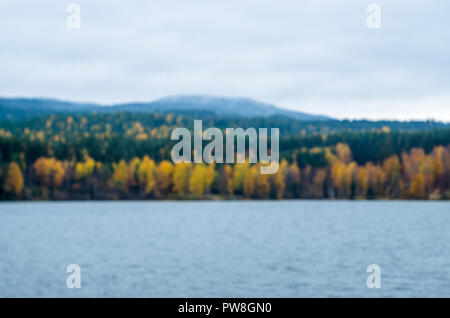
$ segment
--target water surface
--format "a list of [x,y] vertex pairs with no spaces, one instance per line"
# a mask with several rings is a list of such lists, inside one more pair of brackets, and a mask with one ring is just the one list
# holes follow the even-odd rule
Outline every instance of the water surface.
[[[450,297],[450,202],[386,201],[241,201],[237,202],[50,202],[0,203],[0,297],[277,297],[411,297]],[[373,263],[381,265],[381,289],[369,289],[366,285],[366,266]],[[78,264],[81,268],[81,289],[66,288],[67,264]]]

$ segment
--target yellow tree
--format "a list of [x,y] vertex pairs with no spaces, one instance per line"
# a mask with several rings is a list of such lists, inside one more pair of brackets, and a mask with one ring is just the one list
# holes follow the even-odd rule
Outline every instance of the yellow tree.
[[[89,192],[95,197],[97,193],[98,187],[98,174],[101,170],[102,165],[101,162],[97,162],[86,153],[84,155],[84,160],[75,164],[75,180],[82,180],[81,185],[84,189],[84,191]],[[77,183],[76,187],[80,186]],[[69,170],[68,168],[65,170]]]
[[84,161],[82,162],[78,162],[75,166],[75,177],[77,180],[85,178],[91,175],[94,171],[94,170],[97,166],[95,160],[88,155],[84,155]]
[[323,198],[324,192],[324,187],[327,174],[325,170],[326,169],[321,168],[316,171],[316,172],[313,178],[313,192],[315,197],[318,198]]
[[233,182],[232,184],[233,176],[233,169],[231,166],[227,165],[224,166],[225,184],[225,188],[227,193],[229,194],[233,194]]
[[7,175],[4,183],[4,187],[3,187],[6,193],[7,192],[13,194],[17,196],[21,194],[23,190],[24,185],[24,181],[23,176],[21,170],[19,166],[16,162],[11,162],[9,165]]
[[439,175],[444,172],[444,158],[445,148],[442,146],[438,146],[434,147],[431,155],[432,159],[432,165],[433,175],[435,176]]
[[369,167],[368,171],[369,175],[369,186],[372,191],[373,196],[374,195],[383,195],[384,193],[384,187],[386,178],[383,169],[379,166],[370,164]]
[[129,177],[128,184],[131,186],[136,186],[139,184],[138,175],[138,169],[140,165],[140,159],[136,157],[135,157],[129,162],[128,169],[128,179]]
[[120,189],[123,190],[127,190],[128,184],[128,173],[129,175],[128,166],[124,159],[120,160],[118,164],[113,164],[113,170],[114,168],[113,177],[113,181],[116,186]]
[[450,198],[449,181],[450,183],[450,144],[446,148],[439,146],[434,149],[432,154],[434,163],[434,170],[435,180],[434,187],[443,194],[445,198]]
[[400,192],[400,188],[399,190],[401,179],[401,168],[400,161],[397,155],[394,155],[385,159],[382,166],[386,177],[386,185],[387,189],[386,190],[387,194],[397,196]]
[[409,191],[411,196],[418,198],[422,196],[422,180],[423,182],[423,194],[426,194],[427,184],[430,185],[433,183],[432,176],[432,163],[429,156],[428,158],[422,148],[412,148],[409,154],[405,153],[402,154],[403,172],[406,181],[410,183]]
[[349,163],[352,159],[352,153],[350,148],[347,144],[343,143],[338,143],[335,148],[336,152],[336,157],[337,155],[338,160],[344,163]]
[[285,181],[287,178],[289,171],[289,167],[288,162],[284,159],[283,159],[280,164],[278,171],[270,177],[273,190],[276,199],[281,199],[283,198],[283,194],[286,186]]
[[404,153],[402,155],[403,168],[405,177],[407,181],[412,181],[417,173],[423,172],[423,167],[426,157],[423,149],[419,148],[411,148],[410,154]]
[[189,191],[196,197],[201,197],[204,195],[206,188],[206,169],[204,165],[202,164],[196,164],[193,169],[190,177],[189,184]]
[[166,160],[162,160],[157,167],[156,172],[156,195],[161,196],[168,195],[171,190],[172,185],[173,165],[172,163]]
[[65,169],[62,161],[57,160],[53,159],[52,162],[52,167],[51,172],[53,184],[54,187],[59,187],[62,185],[65,175]]
[[355,172],[357,168],[357,166],[356,162],[353,161],[347,165],[345,169],[344,178],[344,188],[346,196],[351,196],[352,194],[352,188]]
[[344,162],[338,160],[337,159],[332,166],[331,171],[331,178],[333,183],[334,189],[335,187],[337,197],[341,197],[344,196],[344,179],[346,170],[346,166]]
[[410,188],[410,195],[414,198],[419,199],[423,199],[426,197],[425,188],[425,178],[422,172],[415,175],[415,176],[411,183]]
[[[262,167],[258,164],[253,166],[255,170],[255,178],[254,176],[255,188],[254,193],[256,197],[261,198],[267,198],[269,194],[270,190],[269,175],[267,174],[262,174],[260,171],[260,167]],[[282,186],[283,188],[282,190],[284,190],[284,183],[282,175],[282,173],[280,173]],[[282,193],[281,191],[281,195],[282,197]]]
[[347,144],[343,143],[338,143],[335,147],[336,156],[336,160],[331,160],[331,176],[334,188],[335,188],[337,197],[343,197],[351,195],[351,190],[353,178],[354,171],[356,167],[356,163],[351,162],[352,158],[352,153],[350,148]]
[[232,183],[234,191],[238,193],[243,193],[243,189],[244,179],[249,166],[248,163],[237,163],[239,164],[235,164],[234,168],[233,179]]
[[50,178],[51,176],[51,165],[50,158],[40,157],[34,162],[33,166],[36,178],[37,178],[39,182],[46,186],[49,186],[51,182]]
[[190,172],[192,165],[193,164],[188,163],[180,162],[182,163],[175,164],[173,174],[173,191],[177,194],[181,196],[185,196],[188,192],[189,188],[189,180]]
[[36,176],[41,183],[46,186],[59,187],[61,186],[64,179],[65,173],[64,166],[62,162],[53,158],[40,157],[40,158],[36,160],[33,166]]
[[154,190],[156,183],[156,165],[154,161],[146,155],[142,159],[137,170],[137,178],[140,185],[142,190],[144,190],[145,194],[150,194]]
[[356,181],[356,185],[359,195],[361,195],[364,199],[367,195],[367,194],[369,183],[369,179],[368,170],[367,166],[359,166],[357,170]]

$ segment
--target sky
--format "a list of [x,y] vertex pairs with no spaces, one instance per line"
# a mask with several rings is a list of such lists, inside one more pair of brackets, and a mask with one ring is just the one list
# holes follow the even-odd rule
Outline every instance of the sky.
[[[450,0],[409,1],[401,0],[376,1],[352,0],[307,1],[293,0],[178,0],[122,1],[0,0],[0,97],[49,97],[67,100],[112,103],[135,101],[150,101],[167,96],[183,94],[201,94],[234,97],[248,97],[289,109],[341,118],[394,119],[433,119],[450,122]],[[67,8],[72,2],[80,6],[80,28],[69,28]],[[368,28],[367,19],[374,13],[366,11],[370,3],[378,4],[380,28]]]

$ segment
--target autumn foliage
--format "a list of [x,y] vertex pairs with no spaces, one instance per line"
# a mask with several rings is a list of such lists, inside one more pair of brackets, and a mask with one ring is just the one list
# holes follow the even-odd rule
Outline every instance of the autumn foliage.
[[40,157],[27,169],[22,169],[16,161],[9,163],[3,182],[3,198],[20,198],[25,191],[26,198],[65,199],[189,199],[215,198],[282,199],[304,198],[355,199],[379,198],[422,199],[450,199],[450,147],[436,146],[427,155],[422,148],[414,148],[400,156],[392,155],[379,163],[367,162],[361,165],[355,163],[350,147],[343,143],[321,149],[325,155],[326,163],[325,167],[314,167],[310,165],[300,168],[294,155],[291,161],[282,158],[277,174],[269,175],[260,174],[260,164],[211,165],[182,163],[175,164],[165,159],[158,163],[146,155],[141,158],[135,157],[128,161],[122,159],[110,165],[96,161],[86,153],[82,161],[63,161],[47,157]]
[[6,178],[3,187],[4,191],[8,194],[13,195],[17,197],[22,193],[24,185],[24,181],[23,176],[21,170],[19,166],[16,162],[11,162],[9,165]]
[[[130,199],[296,199],[450,199],[450,124],[432,121],[416,122],[337,120],[309,122],[284,117],[252,118],[216,118],[204,112],[171,114],[163,113],[71,114],[54,114],[21,121],[0,123],[0,199],[101,200]],[[173,164],[170,158],[171,146],[170,135],[175,127],[191,127],[194,119],[202,119],[205,125],[223,130],[227,127],[280,127],[280,159],[278,172],[272,175],[260,175],[260,164]]]

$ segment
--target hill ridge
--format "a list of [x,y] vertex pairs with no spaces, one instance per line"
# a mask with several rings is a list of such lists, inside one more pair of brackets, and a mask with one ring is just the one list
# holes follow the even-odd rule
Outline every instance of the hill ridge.
[[50,98],[29,97],[14,97],[10,98],[0,97],[0,121],[25,119],[31,117],[48,115],[54,113],[105,112],[162,112],[185,111],[204,111],[213,113],[218,116],[237,117],[241,117],[245,118],[256,117],[284,116],[306,121],[317,120],[329,120],[333,118],[325,116],[312,114],[280,108],[273,104],[261,102],[247,97],[228,97],[208,95],[175,95],[165,97],[148,102],[130,102],[110,104],[104,104],[92,102],[75,102]]

